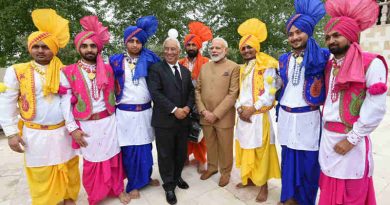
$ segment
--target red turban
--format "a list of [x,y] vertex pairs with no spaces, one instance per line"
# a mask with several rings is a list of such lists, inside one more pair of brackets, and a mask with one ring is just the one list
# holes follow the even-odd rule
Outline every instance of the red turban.
[[342,89],[349,86],[349,82],[358,82],[365,83],[365,75],[363,63],[362,51],[360,45],[358,44],[360,32],[370,27],[376,23],[379,12],[379,7],[375,0],[328,0],[325,5],[327,13],[332,17],[325,27],[325,33],[327,34],[332,31],[336,31],[349,40],[352,44],[348,50],[338,75],[335,82],[336,89]]
[[108,43],[110,38],[110,33],[108,32],[108,28],[103,26],[99,21],[97,16],[85,16],[79,21],[82,26],[84,31],[83,31],[76,35],[74,42],[76,47],[77,51],[79,51],[81,45],[85,40],[90,39],[95,43],[98,49],[98,53],[96,61],[96,71],[97,75],[96,77],[98,88],[101,89],[107,84],[108,84],[108,80],[105,71],[105,65],[103,59],[100,54],[102,50],[104,45]]

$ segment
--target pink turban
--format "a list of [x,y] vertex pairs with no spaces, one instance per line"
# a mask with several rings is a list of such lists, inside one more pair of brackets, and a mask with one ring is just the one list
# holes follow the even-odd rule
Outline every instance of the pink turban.
[[350,82],[358,82],[365,83],[365,76],[361,46],[358,44],[360,32],[374,25],[377,20],[379,12],[379,7],[375,0],[328,0],[325,5],[327,13],[332,17],[325,27],[325,33],[327,34],[332,31],[336,31],[345,37],[352,43],[346,54],[345,59],[337,77],[336,78],[336,89],[342,89],[348,87]]
[[85,16],[80,20],[80,24],[81,24],[84,30],[78,34],[76,36],[74,41],[77,51],[79,51],[81,45],[85,40],[89,39],[93,41],[96,45],[98,49],[98,53],[96,61],[96,71],[97,75],[96,77],[98,88],[101,89],[108,84],[108,80],[105,71],[105,65],[103,59],[101,55],[101,51],[103,50],[104,45],[108,43],[110,38],[110,33],[108,32],[108,28],[103,26],[99,21],[97,16]]

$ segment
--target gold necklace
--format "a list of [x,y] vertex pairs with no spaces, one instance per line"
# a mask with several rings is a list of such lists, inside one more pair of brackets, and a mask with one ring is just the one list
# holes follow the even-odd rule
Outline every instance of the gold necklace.
[[36,72],[42,76],[45,76],[46,72],[46,70],[45,66],[38,65],[38,64],[32,61],[31,64],[31,65]]
[[[251,62],[247,65],[251,67],[250,68],[249,71],[243,73],[242,80],[243,80],[251,73],[254,68],[256,64],[255,61],[253,61]],[[245,69],[247,67],[246,65]]]

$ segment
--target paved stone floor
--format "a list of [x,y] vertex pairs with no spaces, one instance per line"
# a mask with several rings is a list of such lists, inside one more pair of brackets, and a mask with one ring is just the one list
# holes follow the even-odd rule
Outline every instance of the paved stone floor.
[[[219,174],[215,175],[210,179],[205,181],[201,181],[196,171],[195,165],[189,165],[183,169],[183,177],[189,184],[190,188],[187,190],[176,189],[178,201],[178,205],[195,205],[199,204],[204,205],[227,205],[256,204],[255,199],[258,191],[258,187],[252,187],[236,190],[235,185],[240,181],[239,176],[239,171],[234,168],[232,174],[231,182],[224,188],[218,187]],[[0,205],[26,205],[31,204],[31,202],[24,172],[22,168],[23,162],[23,155],[11,151],[8,146],[6,138],[2,134],[0,137]],[[378,205],[390,204],[390,173],[389,169],[390,159],[390,111],[386,115],[384,120],[372,135],[374,160],[375,161],[374,182]],[[161,186],[159,187],[147,187],[141,191],[141,199],[133,200],[129,203],[135,205],[155,205],[166,204],[164,192]],[[276,204],[280,196],[280,180],[271,180],[269,183],[269,194],[268,201],[262,204]],[[154,148],[154,167],[153,178],[157,178],[161,181],[159,176],[156,158],[156,151]],[[79,196],[78,204],[88,204],[85,191],[82,189]],[[107,199],[100,204],[105,205],[117,205],[121,204],[118,199]],[[390,109],[390,103],[386,103],[389,111]]]

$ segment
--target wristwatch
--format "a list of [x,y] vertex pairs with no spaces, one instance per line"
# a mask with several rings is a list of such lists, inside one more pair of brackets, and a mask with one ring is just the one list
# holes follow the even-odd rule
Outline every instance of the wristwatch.
[[237,107],[237,111],[240,115],[243,111],[243,110],[240,106],[238,109]]

